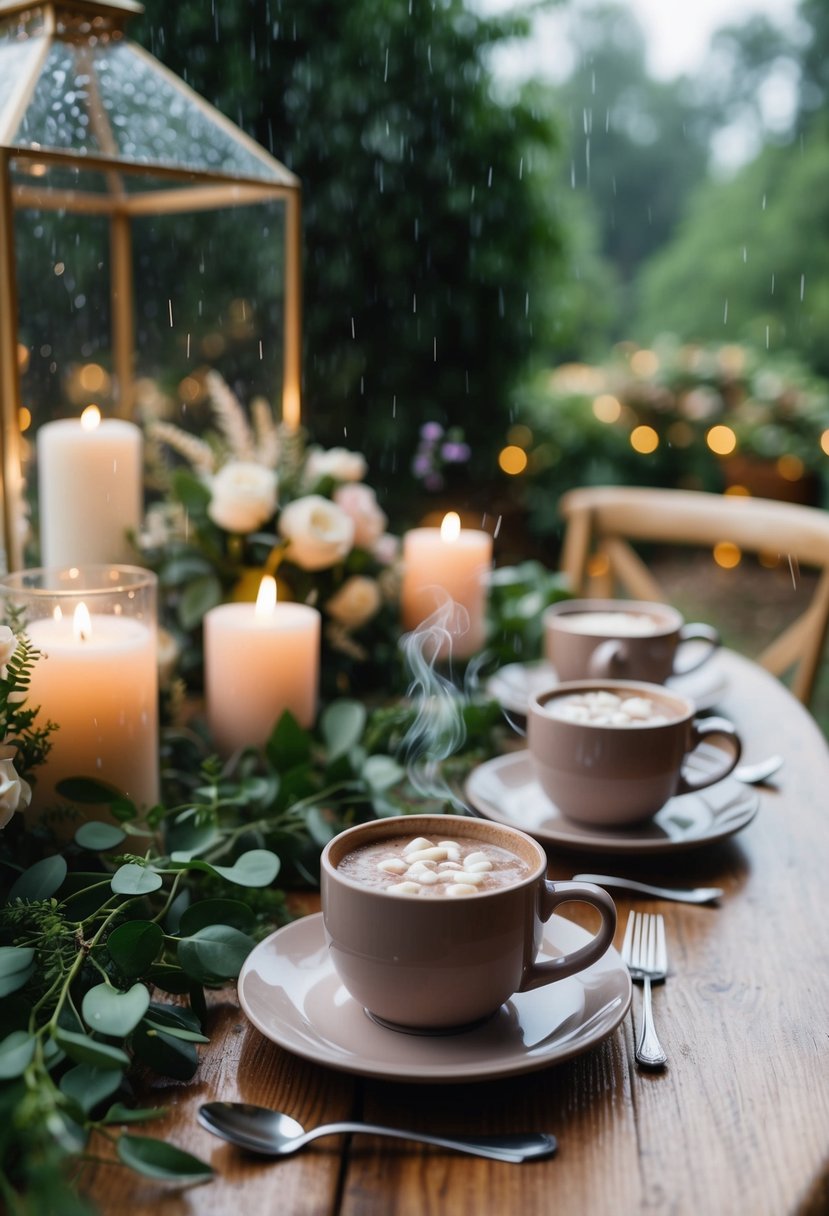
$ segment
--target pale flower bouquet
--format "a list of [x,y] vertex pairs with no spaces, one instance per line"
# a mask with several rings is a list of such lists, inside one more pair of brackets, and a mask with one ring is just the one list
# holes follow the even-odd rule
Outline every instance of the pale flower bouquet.
[[319,608],[323,621],[323,694],[349,692],[356,679],[360,687],[395,691],[399,678],[399,540],[387,532],[387,519],[372,488],[364,480],[368,467],[363,455],[342,448],[324,449],[308,443],[306,435],[278,424],[264,399],[253,400],[249,416],[221,376],[210,371],[205,379],[216,429],[199,437],[168,421],[147,423],[148,450],[155,483],[164,487],[164,497],[149,507],[138,544],[141,562],[156,570],[162,595],[163,623],[173,637],[178,673],[189,687],[198,687],[201,677],[201,625],[206,611],[226,599],[255,600],[262,574],[276,577],[279,599],[307,603]]

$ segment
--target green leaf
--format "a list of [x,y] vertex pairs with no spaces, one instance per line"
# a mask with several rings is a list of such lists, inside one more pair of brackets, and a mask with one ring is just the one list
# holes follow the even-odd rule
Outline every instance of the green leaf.
[[191,936],[210,924],[219,924],[230,925],[244,932],[249,932],[255,927],[256,919],[255,915],[248,905],[239,900],[221,899],[212,899],[201,901],[191,905],[183,912],[179,925],[179,934],[184,937]]
[[56,787],[58,793],[68,800],[82,804],[99,805],[108,805],[116,799],[123,797],[123,791],[113,785],[96,779],[84,777],[70,777],[61,780]]
[[0,977],[0,997],[5,997],[15,992],[24,987],[35,971],[35,964],[33,963],[24,970]]
[[211,498],[211,490],[203,481],[188,469],[181,468],[174,470],[171,476],[171,488],[173,496],[192,513],[205,513]]
[[188,1041],[177,1039],[166,1031],[159,1030],[143,1021],[133,1031],[131,1045],[136,1058],[160,1074],[179,1080],[190,1080],[198,1068],[198,1057],[194,1044]]
[[205,851],[219,839],[218,829],[212,824],[198,825],[193,820],[183,821],[179,820],[170,828],[167,841],[172,861],[185,861]]
[[387,789],[401,781],[405,775],[405,770],[395,761],[391,757],[383,755],[374,755],[368,757],[362,769],[362,773],[369,786],[374,790],[382,790]]
[[151,1017],[165,1029],[174,1028],[181,1028],[196,1031],[201,1029],[202,1022],[193,1010],[183,1005],[164,1004],[157,1002],[151,1002],[148,1017]]
[[35,952],[32,947],[10,946],[1,946],[0,951],[0,977],[10,976],[29,969],[34,960]]
[[187,584],[178,603],[177,612],[180,625],[188,632],[200,624],[205,614],[222,601],[222,587],[218,578],[213,574],[200,577]]
[[213,983],[219,980],[236,978],[245,960],[255,944],[252,938],[230,926],[212,925],[206,927],[193,936],[181,940],[178,944],[178,959],[185,971],[200,982]]
[[167,1108],[161,1107],[131,1109],[120,1103],[115,1103],[109,1109],[101,1122],[108,1126],[127,1123],[147,1122],[162,1117],[167,1114]]
[[128,863],[121,866],[114,874],[111,881],[111,888],[114,893],[131,896],[151,893],[162,886],[162,877],[150,868],[133,863]]
[[89,1036],[68,1031],[58,1028],[53,1035],[54,1039],[70,1058],[81,1064],[87,1064],[100,1069],[126,1069],[130,1063],[129,1058],[123,1050],[95,1040]]
[[280,858],[268,850],[254,849],[242,854],[236,861],[232,867],[212,866],[214,872],[227,880],[240,886],[252,888],[261,888],[269,886],[275,879],[281,867]]
[[7,1080],[21,1076],[33,1058],[37,1039],[26,1030],[15,1030],[0,1043],[0,1080]]
[[173,558],[164,562],[159,571],[159,581],[162,586],[167,587],[181,586],[199,577],[213,573],[212,568],[206,558],[195,552],[191,552]]
[[156,959],[163,944],[163,931],[157,923],[144,920],[135,920],[120,925],[109,934],[107,945],[110,955],[122,973],[129,978],[143,975]]
[[301,728],[293,715],[285,710],[274,728],[266,744],[265,750],[269,763],[277,772],[282,773],[309,761],[311,753],[311,736]]
[[310,807],[305,814],[305,821],[308,832],[314,842],[320,850],[341,830],[340,825],[335,822],[330,813],[316,807]]
[[163,1032],[164,1034],[184,1041],[198,1043],[208,1043],[210,1038],[198,1031],[189,1030],[182,1027],[171,1026],[165,1025],[157,1021],[153,1017],[149,1016],[145,1019],[145,1025],[155,1030]]
[[188,993],[192,987],[193,981],[180,967],[164,964],[160,964],[149,969],[145,975],[146,980],[164,992],[179,995]]
[[126,838],[126,834],[121,828],[114,824],[98,821],[88,821],[80,826],[76,832],[74,839],[79,846],[92,851],[105,851],[115,847],[123,842]]
[[91,1030],[109,1036],[122,1038],[127,1036],[143,1017],[150,1004],[150,995],[148,990],[142,983],[136,983],[126,992],[121,992],[106,984],[100,984],[90,989],[85,993],[82,1004],[82,1016]]
[[67,863],[61,855],[55,855],[43,859],[33,864],[17,878],[9,893],[8,902],[12,903],[17,900],[25,902],[36,902],[47,899],[56,893],[61,886],[67,874]]
[[96,1106],[114,1093],[122,1082],[123,1074],[117,1069],[102,1070],[80,1063],[64,1074],[60,1081],[59,1087],[62,1093],[77,1103],[85,1114],[89,1114]]
[[153,1178],[192,1183],[211,1180],[214,1172],[211,1167],[194,1156],[162,1140],[124,1134],[119,1139],[117,1145],[118,1156],[123,1163],[139,1173]]
[[321,715],[319,724],[320,730],[327,747],[329,760],[335,759],[339,756],[347,753],[351,748],[359,743],[364,733],[367,715],[365,708],[361,703],[351,700],[339,700],[328,705]]

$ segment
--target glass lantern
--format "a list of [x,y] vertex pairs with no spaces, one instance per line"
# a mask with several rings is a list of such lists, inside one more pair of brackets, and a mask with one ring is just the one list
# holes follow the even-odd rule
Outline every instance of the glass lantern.
[[205,369],[214,368],[247,396],[261,395],[281,409],[284,427],[298,428],[300,408],[300,180],[125,34],[125,23],[143,7],[131,0],[0,0],[0,465],[2,469],[4,564],[10,570],[37,563],[35,436],[40,425],[96,404],[104,415],[135,419],[163,416],[199,429]]

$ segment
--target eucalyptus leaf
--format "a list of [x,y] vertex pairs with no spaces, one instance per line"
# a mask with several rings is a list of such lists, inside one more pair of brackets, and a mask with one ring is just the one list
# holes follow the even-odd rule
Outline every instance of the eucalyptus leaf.
[[82,1016],[91,1030],[109,1036],[122,1038],[128,1035],[143,1017],[150,1004],[150,995],[145,985],[136,982],[127,992],[121,992],[106,984],[100,984],[90,989],[85,993],[82,1004]]
[[76,1102],[84,1113],[88,1114],[101,1102],[112,1095],[120,1086],[123,1076],[119,1070],[94,1068],[88,1065],[80,1064],[67,1071],[62,1077],[59,1086],[61,1092]]
[[211,574],[194,579],[186,585],[178,602],[177,615],[182,628],[188,631],[199,625],[207,612],[222,602],[222,588],[219,580],[215,575]]
[[144,1175],[152,1178],[192,1183],[211,1180],[214,1172],[211,1167],[194,1156],[162,1140],[125,1134],[118,1139],[117,1150],[120,1160],[126,1165]]
[[57,1029],[54,1033],[54,1039],[70,1058],[78,1063],[87,1064],[100,1069],[124,1069],[130,1064],[129,1058],[124,1051],[116,1047],[95,1040],[88,1035]]
[[101,1122],[106,1126],[152,1121],[167,1114],[167,1107],[140,1108],[132,1109],[127,1107],[120,1103],[115,1103],[109,1108]]
[[311,807],[306,811],[305,820],[307,829],[314,843],[321,849],[340,831],[339,825],[334,821],[329,813],[318,807]]
[[185,971],[196,979],[206,982],[236,978],[245,960],[255,944],[253,939],[230,926],[209,925],[192,936],[181,940],[178,944],[178,959]]
[[283,774],[291,769],[309,762],[311,751],[311,741],[309,733],[302,729],[293,715],[287,709],[281,716],[266,743],[265,750],[269,762],[276,772]]
[[161,950],[164,935],[160,926],[154,922],[142,920],[124,922],[111,932],[107,940],[107,947],[113,960],[124,975],[131,978],[141,975],[152,965]]
[[180,817],[170,826],[167,841],[172,861],[188,860],[205,851],[219,839],[219,832],[214,824],[198,824],[192,820]]
[[131,1037],[131,1044],[135,1057],[160,1074],[184,1081],[189,1080],[194,1074],[198,1066],[198,1057],[195,1047],[191,1042],[179,1039],[142,1021],[134,1030]]
[[0,951],[0,977],[10,976],[29,969],[34,960],[35,952],[32,947],[10,946],[1,946]]
[[184,468],[177,468],[171,475],[171,489],[175,498],[192,513],[205,512],[211,498],[210,488],[197,476],[188,469]]
[[201,1029],[202,1022],[193,1010],[184,1005],[163,1004],[158,1002],[151,1002],[148,1017],[151,1017],[165,1028],[175,1027],[197,1031]]
[[249,932],[255,927],[256,919],[255,915],[248,905],[239,900],[221,899],[209,899],[192,904],[182,913],[179,924],[179,935],[188,937],[211,924],[219,924],[230,925],[244,932]]
[[24,970],[0,977],[0,998],[3,998],[23,988],[34,973],[36,964],[32,963]]
[[365,707],[359,702],[352,700],[340,700],[327,705],[320,717],[319,728],[327,746],[329,761],[345,754],[354,746],[360,742],[365,729],[367,715]]
[[401,781],[405,775],[405,769],[389,756],[379,754],[368,757],[363,766],[362,771],[365,780],[373,790],[382,790],[387,789]]
[[195,1043],[208,1043],[210,1038],[198,1031],[189,1030],[182,1027],[166,1026],[156,1020],[149,1015],[145,1020],[145,1025],[150,1028],[162,1032],[167,1035],[180,1040]]
[[70,801],[91,805],[108,805],[116,799],[123,797],[123,791],[111,784],[95,779],[82,776],[63,778],[56,786],[57,792],[64,798]]
[[242,854],[231,867],[214,865],[212,869],[220,876],[235,884],[251,888],[260,888],[268,886],[274,881],[281,867],[280,859],[272,852],[262,849],[254,849]]
[[111,881],[111,888],[114,893],[128,896],[148,894],[158,890],[162,885],[162,877],[150,868],[133,863],[125,863],[114,874]]
[[49,898],[59,890],[66,876],[68,867],[65,859],[58,854],[43,859],[33,864],[18,877],[10,890],[8,900],[10,904],[18,900],[24,902],[37,902]]
[[21,1076],[33,1058],[37,1039],[26,1030],[15,1030],[0,1042],[0,1080],[7,1080]]
[[75,842],[80,846],[91,851],[105,851],[120,845],[126,838],[126,834],[121,828],[114,824],[98,821],[88,821],[80,826],[74,836]]

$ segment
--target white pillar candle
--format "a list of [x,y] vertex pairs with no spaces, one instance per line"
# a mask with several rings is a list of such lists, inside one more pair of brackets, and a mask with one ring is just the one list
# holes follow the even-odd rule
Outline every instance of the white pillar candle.
[[143,448],[140,428],[130,422],[118,419],[101,420],[97,407],[89,406],[80,419],[61,419],[44,424],[37,433],[38,492],[40,523],[41,565],[49,567],[76,566],[124,561],[134,555],[127,538],[127,532],[139,530],[143,506]]
[[42,655],[33,666],[28,704],[40,708],[36,721],[39,726],[50,720],[59,727],[50,737],[52,746],[44,765],[38,769],[32,806],[35,811],[44,810],[63,801],[54,789],[59,781],[69,777],[95,777],[117,787],[142,810],[157,804],[159,795],[158,681],[155,631],[148,623],[128,616],[89,612],[81,602],[71,616],[36,619],[26,625],[26,633]]
[[276,580],[264,576],[257,603],[225,603],[207,612],[204,622],[204,654],[207,719],[211,734],[220,754],[227,755],[244,746],[263,747],[284,710],[289,710],[303,727],[311,727],[316,717],[319,679],[321,616],[315,608],[295,603],[276,603]]
[[[493,542],[490,534],[481,530],[460,528],[460,518],[453,512],[446,516],[440,528],[419,528],[407,532],[403,539],[403,572],[401,594],[402,622],[406,630],[414,630],[450,600],[462,609],[461,617],[466,627],[453,631],[452,650],[456,657],[468,657],[482,648],[486,637],[487,576],[491,568]],[[445,623],[452,630],[450,618]],[[440,656],[445,657],[445,647]]]

